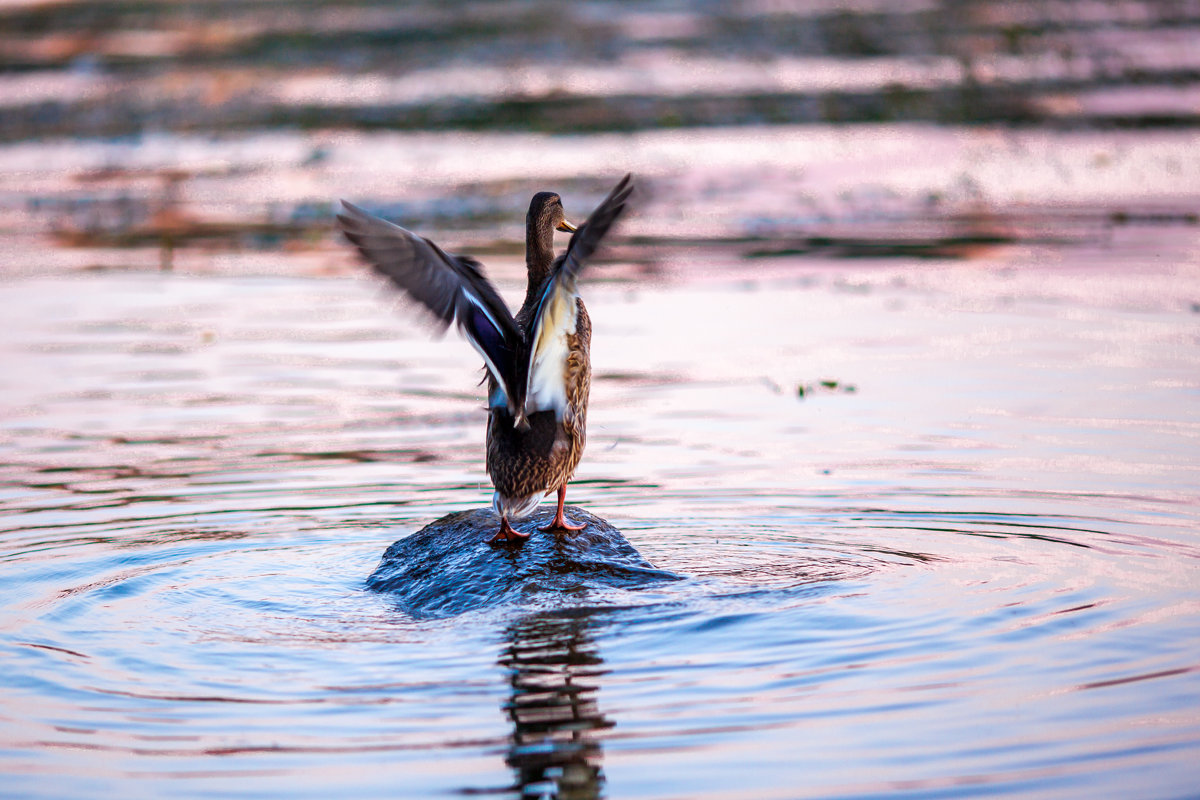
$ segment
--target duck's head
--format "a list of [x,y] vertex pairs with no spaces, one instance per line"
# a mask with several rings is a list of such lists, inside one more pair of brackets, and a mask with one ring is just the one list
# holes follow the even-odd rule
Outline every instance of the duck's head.
[[534,270],[539,272],[538,279],[547,275],[554,258],[553,237],[555,231],[574,232],[577,228],[567,221],[560,196],[553,192],[539,192],[532,197],[527,216],[527,264],[531,273],[530,277],[532,283]]
[[532,228],[551,236],[553,231],[574,232],[577,228],[566,220],[561,198],[556,192],[539,192],[532,197],[527,217],[527,222]]

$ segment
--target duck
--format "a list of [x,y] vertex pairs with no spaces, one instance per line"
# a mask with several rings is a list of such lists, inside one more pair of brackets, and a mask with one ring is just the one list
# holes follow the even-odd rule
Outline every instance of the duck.
[[[552,522],[539,530],[581,531],[585,526],[568,521],[564,511],[567,485],[581,460],[586,442],[586,420],[591,378],[591,322],[576,283],[582,269],[625,210],[633,188],[632,175],[626,174],[580,226],[567,221],[560,194],[543,190],[532,197],[526,217],[526,293],[520,309],[513,315],[474,257],[449,254],[429,239],[371,214],[344,200],[337,221],[343,234],[369,266],[409,298],[441,332],[453,324],[483,359],[487,387],[486,470],[494,488],[492,506],[500,520],[500,528],[488,542],[519,543],[531,535],[515,530],[510,522],[530,516],[546,496],[557,491],[557,508]],[[572,233],[565,251],[555,256],[554,231]]]

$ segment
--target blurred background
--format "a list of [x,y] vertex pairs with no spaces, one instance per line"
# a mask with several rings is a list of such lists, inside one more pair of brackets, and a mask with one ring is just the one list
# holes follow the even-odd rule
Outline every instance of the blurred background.
[[349,263],[330,234],[333,203],[342,196],[466,250],[511,253],[519,246],[520,218],[532,190],[547,187],[591,200],[625,170],[637,173],[645,190],[627,235],[639,237],[642,269],[670,268],[673,248],[689,248],[688,259],[705,258],[719,245],[740,255],[969,257],[981,248],[1022,241],[1106,240],[1121,226],[1194,226],[1200,174],[1195,132],[1200,118],[1200,3],[1189,0],[877,1],[796,0],[577,2],[299,2],[199,0],[184,2],[17,2],[0,4],[0,214],[5,272],[87,268],[219,270],[240,273],[341,269]]

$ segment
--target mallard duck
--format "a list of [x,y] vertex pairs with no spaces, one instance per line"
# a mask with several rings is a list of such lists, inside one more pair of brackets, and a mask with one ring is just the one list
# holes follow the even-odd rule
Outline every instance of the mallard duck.
[[[577,275],[623,210],[633,186],[627,174],[579,228],[567,222],[559,194],[541,191],[532,198],[526,220],[527,289],[524,301],[515,318],[483,272],[481,263],[471,257],[449,254],[429,240],[344,202],[338,220],[346,237],[374,269],[432,314],[433,322],[443,330],[453,322],[484,360],[488,393],[486,466],[494,487],[493,506],[500,519],[500,529],[490,541],[514,542],[529,536],[513,529],[509,521],[531,515],[543,497],[557,490],[557,512],[545,530],[580,530],[564,517],[566,486],[580,460],[585,445],[587,404],[590,386],[590,319],[576,288]],[[556,258],[553,245],[554,230],[573,232],[567,249]]]

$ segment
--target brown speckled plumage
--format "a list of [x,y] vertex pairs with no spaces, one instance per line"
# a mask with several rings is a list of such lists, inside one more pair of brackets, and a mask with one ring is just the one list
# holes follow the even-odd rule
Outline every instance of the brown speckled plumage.
[[[514,427],[512,418],[504,408],[492,408],[489,414],[486,451],[488,473],[497,492],[514,500],[552,492],[569,481],[581,459],[586,441],[586,418],[591,376],[590,359],[591,323],[582,300],[577,299],[578,316],[576,333],[567,337],[569,350],[564,379],[570,413],[558,421],[553,411],[541,411],[529,416],[530,428],[525,432]],[[495,380],[489,377],[489,393],[495,389]],[[518,326],[525,330],[518,313]]]
[[[591,323],[575,285],[579,272],[623,210],[633,186],[627,174],[578,230],[566,221],[559,195],[540,191],[531,202],[527,218],[526,242],[527,292],[521,308],[514,318],[473,258],[448,254],[430,241],[345,203],[338,220],[345,234],[371,266],[432,315],[434,323],[443,328],[454,322],[484,360],[487,371],[489,406],[486,447],[487,470],[496,488],[492,504],[501,517],[499,540],[524,538],[509,526],[508,519],[528,516],[545,494],[558,490],[558,510],[550,527],[576,530],[562,515],[566,487],[580,461],[586,443],[586,417],[591,375],[590,362]],[[554,230],[574,232],[566,250],[556,258],[553,245]]]

